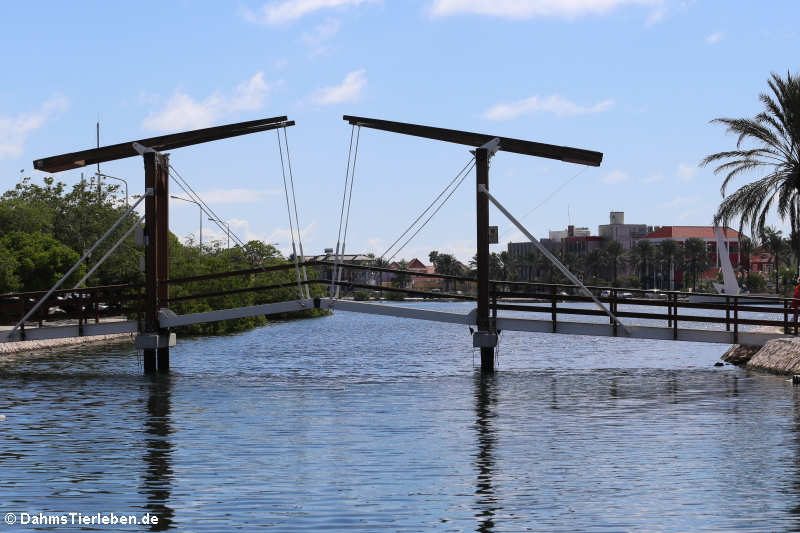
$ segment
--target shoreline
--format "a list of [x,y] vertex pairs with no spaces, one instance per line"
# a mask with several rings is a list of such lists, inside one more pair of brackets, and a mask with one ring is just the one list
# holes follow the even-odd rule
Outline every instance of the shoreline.
[[26,352],[43,351],[49,351],[64,347],[68,347],[85,344],[106,343],[133,342],[134,338],[134,334],[130,333],[115,333],[117,334],[76,337],[72,337],[53,339],[6,342],[0,343],[0,356]]

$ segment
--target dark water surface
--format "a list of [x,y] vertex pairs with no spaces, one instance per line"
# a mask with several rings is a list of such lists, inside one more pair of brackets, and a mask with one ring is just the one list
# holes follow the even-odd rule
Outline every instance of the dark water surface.
[[[181,339],[172,354],[172,373],[166,378],[143,378],[136,352],[126,345],[72,349],[0,368],[0,480],[0,512],[56,513],[78,512],[156,513],[164,527],[189,531],[272,530],[505,531],[794,531],[800,528],[800,394],[785,378],[712,365],[727,347],[715,345],[504,332],[497,376],[483,379],[475,371],[467,327],[339,312],[333,317],[271,325],[229,337]],[[472,305],[427,303],[416,306],[465,311]],[[21,531],[27,527],[0,523],[0,531]]]

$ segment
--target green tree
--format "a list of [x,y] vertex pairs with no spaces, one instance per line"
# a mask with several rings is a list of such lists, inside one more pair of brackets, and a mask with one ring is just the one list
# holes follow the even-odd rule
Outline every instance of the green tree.
[[630,255],[633,265],[638,269],[641,288],[648,289],[648,269],[654,256],[654,248],[652,243],[647,240],[639,240],[630,251]]
[[[447,275],[458,276],[462,275],[461,266],[457,259],[452,254],[441,254],[435,251],[434,251],[429,254],[431,261],[435,268],[435,272],[440,274]],[[449,291],[452,286],[452,280],[444,279],[445,291]]]
[[[27,233],[19,231],[14,231],[0,238],[0,248],[5,248],[10,256],[14,258],[16,265],[13,276],[19,280],[19,284],[25,291],[47,290],[63,277],[79,258],[78,254],[52,237],[39,232],[33,233]],[[66,281],[66,285],[76,282],[85,271],[84,264]]]
[[587,253],[584,261],[587,278],[588,277],[596,280],[604,270],[608,262],[608,257],[604,249],[594,249]]
[[754,249],[754,245],[752,240],[746,236],[740,233],[739,240],[739,245],[740,267],[745,273],[745,277],[749,276],[751,266],[750,261],[750,257],[752,254]]
[[618,277],[618,266],[620,259],[624,254],[624,250],[621,244],[618,241],[612,240],[606,244],[605,249],[606,255],[608,258],[609,262],[612,266],[612,286],[616,286]]
[[769,253],[773,255],[774,272],[775,276],[775,290],[776,294],[780,294],[779,283],[779,275],[780,259],[786,249],[786,243],[782,236],[782,231],[766,226],[762,229],[761,236],[762,245]]
[[684,266],[692,281],[692,288],[696,289],[698,277],[701,273],[707,269],[709,264],[708,259],[708,252],[706,242],[698,238],[690,238],[685,241],[684,248],[685,259]]
[[[753,236],[763,233],[767,214],[774,203],[781,218],[789,219],[792,232],[800,232],[800,214],[797,209],[800,198],[800,78],[788,72],[785,79],[774,73],[768,83],[771,93],[761,93],[760,99],[764,109],[753,118],[717,118],[711,122],[726,125],[727,131],[737,136],[736,149],[712,154],[702,160],[700,165],[718,164],[713,173],[725,175],[721,189],[724,198],[715,215],[715,222],[725,221],[740,217],[740,230],[749,223]],[[747,173],[758,173],[758,179],[742,186],[726,198],[726,191],[733,179]],[[795,248],[795,254],[800,257],[800,249]],[[800,246],[800,239],[793,244]]]
[[20,280],[16,273],[18,267],[18,263],[14,255],[0,242],[0,293],[18,290],[21,286]]
[[657,244],[657,255],[660,261],[666,264],[667,269],[666,270],[668,278],[668,288],[673,291],[675,287],[674,278],[674,265],[676,258],[681,252],[680,247],[677,242],[671,239],[666,239]]

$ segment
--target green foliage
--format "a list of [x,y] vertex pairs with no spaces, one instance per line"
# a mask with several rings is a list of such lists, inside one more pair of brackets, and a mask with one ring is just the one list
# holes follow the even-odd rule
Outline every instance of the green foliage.
[[687,275],[687,281],[690,279],[693,288],[697,288],[699,277],[709,266],[707,246],[704,240],[697,238],[688,238],[684,244],[684,268]]
[[766,288],[766,281],[763,276],[758,273],[751,272],[747,277],[745,282],[750,292],[763,292]]
[[[179,314],[192,313],[269,303],[294,299],[298,297],[295,271],[291,269],[271,272],[262,272],[241,276],[236,276],[172,285],[170,289],[170,298],[177,298],[190,295],[213,295],[206,298],[177,301],[170,304],[170,309]],[[219,242],[203,247],[182,245],[172,233],[170,239],[170,279],[189,277],[284,264],[288,263],[276,249],[259,241],[250,241],[243,247],[237,246],[230,249],[223,248]],[[178,329],[180,333],[214,335],[246,330],[265,324],[267,320],[263,315],[226,321],[192,325]],[[327,313],[314,309],[270,318],[276,319],[318,316]],[[220,296],[212,296],[216,293],[245,289],[252,289],[285,283],[287,287],[242,292]],[[322,296],[325,288],[311,285],[311,297]],[[316,279],[316,272],[308,268],[307,273],[309,279]]]
[[406,295],[404,292],[387,291],[384,293],[387,300],[394,301],[400,301],[404,300]]
[[[32,182],[30,178],[25,178],[12,189],[0,195],[0,224],[4,237],[14,232],[33,236],[27,239],[35,241],[44,236],[56,241],[74,252],[76,260],[85,253],[126,210],[123,199],[116,199],[117,185],[105,186],[98,192],[94,181],[82,182],[75,185],[68,191],[66,185],[47,176],[41,185]],[[138,268],[142,250],[134,245],[131,235],[87,281],[87,285],[101,285],[139,281],[143,279]],[[19,261],[18,257],[14,273],[20,284],[15,289],[28,290],[38,290],[50,288],[37,285],[44,281],[44,277],[25,273],[31,266],[30,261]],[[118,241],[131,224],[139,222],[137,215],[132,215],[99,246],[87,261],[90,267],[93,258],[100,258]],[[35,260],[46,269],[48,263],[39,263],[41,257]],[[51,256],[50,261],[57,260]]]
[[[120,217],[127,209],[124,200],[116,198],[117,186],[104,186],[99,192],[94,181],[77,183],[69,191],[64,184],[47,177],[40,186],[26,178],[0,197],[0,283],[0,291],[43,290],[50,288]],[[174,302],[169,307],[179,314],[207,311],[295,299],[299,296],[293,269],[224,278],[170,286],[171,298],[280,284],[289,284],[284,288],[240,293]],[[282,264],[287,262],[274,247],[258,241],[252,241],[241,247],[224,250],[219,242],[203,246],[183,245],[170,233],[170,275],[171,279]],[[144,281],[139,270],[139,262],[144,253],[130,235],[85,283],[90,286]],[[220,334],[243,330],[267,323],[264,316],[253,317],[179,328],[184,334]],[[82,265],[64,285],[74,284],[98,258],[102,257],[132,225],[142,222],[133,214],[94,251],[87,264]],[[327,314],[326,310],[311,310],[270,317],[280,319]],[[324,289],[315,285],[311,287],[311,297],[322,296]],[[308,279],[316,279],[316,271],[308,270]]]
[[[719,118],[712,121],[723,125],[737,138],[735,149],[712,154],[702,160],[701,165],[717,164],[714,173],[724,175],[721,191],[724,198],[715,216],[715,221],[726,221],[739,217],[740,229],[749,224],[753,235],[758,235],[764,232],[767,215],[774,204],[781,218],[789,219],[792,233],[800,232],[800,214],[797,207],[800,196],[800,109],[800,77],[787,72],[785,79],[774,73],[767,82],[771,92],[759,95],[764,110],[752,118]],[[727,188],[734,179],[750,173],[755,173],[758,179],[743,185],[733,193],[725,197]],[[800,239],[794,239],[795,246],[800,246]],[[796,255],[800,257],[800,250],[795,248]]]
[[16,273],[18,268],[18,263],[14,254],[3,245],[0,240],[0,293],[14,291],[18,290],[21,286],[20,280]]
[[[29,291],[36,290],[47,290],[61,278],[80,257],[77,253],[54,238],[39,232],[29,233],[14,231],[4,235],[0,241],[0,248],[5,248],[10,259],[5,268],[14,267],[13,273],[7,278],[13,283],[14,279],[18,280],[17,285]],[[84,264],[67,280],[67,284],[76,282],[85,271]]]
[[353,299],[357,301],[362,301],[369,300],[370,298],[370,293],[364,290],[356,290],[353,295]]

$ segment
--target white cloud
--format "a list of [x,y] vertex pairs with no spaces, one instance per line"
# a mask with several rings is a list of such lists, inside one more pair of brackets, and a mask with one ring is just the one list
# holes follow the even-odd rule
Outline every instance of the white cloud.
[[628,181],[629,177],[627,174],[619,170],[614,170],[608,174],[603,178],[603,182],[610,185],[622,183]]
[[697,203],[700,197],[694,196],[677,196],[670,200],[661,204],[661,207],[671,209],[677,209],[682,208],[693,205]]
[[[269,197],[280,195],[281,190],[277,189],[262,189],[233,188],[231,189],[216,189],[198,193],[201,198],[207,203],[212,204],[238,204],[257,203],[263,201]],[[181,202],[179,199],[175,206],[192,206],[191,202]]]
[[667,12],[666,8],[662,6],[658,6],[649,14],[645,21],[645,26],[650,27],[658,23],[663,20],[667,16]]
[[364,68],[347,74],[341,84],[334,86],[322,88],[315,92],[312,98],[313,102],[320,105],[325,105],[342,103],[347,102],[354,102],[358,100],[364,87],[367,82]]
[[697,167],[681,163],[678,165],[677,174],[678,178],[682,181],[689,181],[694,178],[697,173]]
[[718,31],[712,33],[705,38],[705,42],[712,45],[716,44],[722,40],[724,36],[723,32]]
[[225,115],[234,112],[258,110],[262,107],[271,88],[270,84],[264,79],[263,72],[258,72],[248,80],[239,84],[230,95],[226,96],[218,93],[213,94],[200,101],[185,93],[176,91],[160,111],[149,113],[142,123],[142,127],[147,130],[162,131],[193,129],[208,127]]
[[603,15],[619,7],[627,5],[660,5],[662,0],[494,0],[490,1],[482,0],[433,0],[430,6],[430,13],[434,16],[446,16],[464,14],[486,15],[514,19],[526,19],[538,17],[557,17],[571,19],[587,15]]
[[664,177],[663,174],[658,173],[654,173],[646,177],[643,181],[643,182],[647,184],[654,183],[662,181]]
[[328,51],[327,42],[337,34],[341,26],[340,20],[329,18],[314,28],[312,32],[304,32],[301,37],[303,41],[309,49],[312,55],[321,55]]
[[314,12],[325,9],[340,8],[370,3],[374,3],[377,0],[286,0],[278,2],[267,2],[259,9],[255,11],[248,8],[243,8],[238,12],[246,21],[258,24],[271,25],[292,22]]
[[535,96],[514,102],[497,104],[484,113],[484,117],[491,120],[507,120],[516,118],[522,115],[540,112],[548,112],[560,116],[574,116],[607,111],[614,105],[614,101],[609,99],[590,106],[583,106],[575,103],[559,95],[555,94],[545,98]]
[[68,98],[56,95],[50,98],[42,103],[37,111],[26,113],[21,113],[12,117],[0,117],[0,160],[9,157],[18,157],[23,154],[24,145],[30,133],[40,128],[51,118],[55,115],[66,110],[69,104]]

